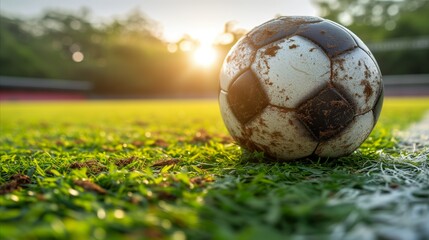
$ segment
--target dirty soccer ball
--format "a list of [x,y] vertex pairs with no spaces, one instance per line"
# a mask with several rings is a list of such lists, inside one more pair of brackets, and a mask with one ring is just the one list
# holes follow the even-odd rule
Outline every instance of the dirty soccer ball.
[[338,157],[350,154],[368,137],[378,119],[382,107],[383,97],[383,87],[380,69],[367,46],[353,33],[337,23],[317,17],[296,17],[278,17],[255,28],[238,41],[225,58],[220,75],[220,91],[219,100],[221,112],[225,125],[232,136],[243,148],[252,151],[262,151],[268,157],[285,160],[296,159],[312,156],[329,157]]

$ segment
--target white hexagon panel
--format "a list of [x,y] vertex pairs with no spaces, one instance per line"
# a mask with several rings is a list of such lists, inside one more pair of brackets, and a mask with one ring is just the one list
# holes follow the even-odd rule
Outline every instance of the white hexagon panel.
[[369,111],[373,108],[382,88],[381,83],[382,85],[381,75],[376,64],[368,54],[363,50],[359,48],[355,48],[354,50],[338,56],[333,59],[333,76],[332,81],[335,86],[349,95],[355,106],[355,113],[358,115]]
[[318,143],[300,122],[296,117],[296,113],[292,111],[285,111],[274,106],[267,106],[260,115],[257,116],[245,126],[245,130],[248,140],[247,144],[251,144],[258,149],[266,152],[273,157],[286,160],[301,158],[311,155],[315,149]]
[[306,38],[299,36],[293,36],[291,38],[280,40],[260,48],[257,52],[251,68],[258,77],[263,88],[267,93],[270,103],[276,106],[288,108],[296,108],[305,99],[319,91],[328,84],[331,71],[330,60],[321,48]]
[[348,155],[361,145],[362,142],[368,137],[374,126],[374,121],[373,112],[371,111],[362,115],[356,116],[346,128],[334,137],[326,141],[321,142],[317,148],[315,154],[322,157],[338,157]]

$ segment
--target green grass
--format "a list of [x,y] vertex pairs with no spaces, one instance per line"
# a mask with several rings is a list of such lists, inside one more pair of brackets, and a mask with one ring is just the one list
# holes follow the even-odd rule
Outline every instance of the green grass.
[[416,149],[405,147],[396,133],[422,118],[429,109],[429,99],[421,99],[387,99],[378,124],[366,142],[351,156],[335,159],[312,159],[278,163],[265,161],[260,153],[245,153],[230,139],[221,119],[216,101],[120,101],[41,103],[0,103],[0,239],[250,239],[340,239],[356,237],[360,239],[429,239],[429,150],[427,145]]

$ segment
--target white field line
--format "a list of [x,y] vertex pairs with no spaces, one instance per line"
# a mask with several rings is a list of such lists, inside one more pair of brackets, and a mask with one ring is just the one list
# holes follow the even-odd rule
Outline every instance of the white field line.
[[403,141],[400,144],[400,145],[409,149],[411,147],[414,153],[416,150],[420,150],[423,148],[428,148],[429,146],[429,110],[425,115],[423,119],[419,122],[413,124],[407,129],[409,130],[403,131],[398,133],[398,137]]
[[[401,152],[398,157],[381,152],[380,159],[387,160],[393,164],[405,164],[416,170],[402,170],[395,166],[385,167],[382,162],[370,167],[368,173],[375,177],[376,184],[368,183],[363,189],[349,188],[344,188],[336,194],[339,198],[335,198],[330,201],[330,205],[345,204],[352,204],[369,214],[374,224],[369,224],[359,221],[358,213],[352,212],[345,221],[333,227],[331,239],[380,239],[378,238],[405,240],[429,239],[429,199],[428,194],[429,190],[429,112],[427,112],[422,120],[413,124],[405,131],[394,133],[400,139],[399,146]],[[392,184],[400,183],[398,187],[392,188]],[[416,197],[420,193],[424,196]]]

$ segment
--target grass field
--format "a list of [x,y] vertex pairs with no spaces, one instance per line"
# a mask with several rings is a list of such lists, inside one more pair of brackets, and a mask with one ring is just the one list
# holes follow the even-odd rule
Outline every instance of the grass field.
[[420,120],[429,109],[429,98],[423,99],[386,99],[379,122],[367,141],[351,156],[335,159],[308,159],[299,161],[278,163],[264,161],[261,153],[243,153],[228,135],[220,116],[216,100],[189,101],[121,101],[13,103],[2,102],[0,106],[0,239],[408,239],[429,239],[429,143],[408,145],[402,141],[398,132],[406,130],[412,123]]

